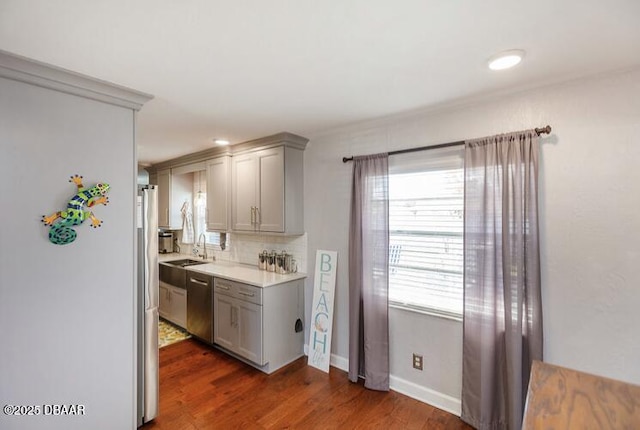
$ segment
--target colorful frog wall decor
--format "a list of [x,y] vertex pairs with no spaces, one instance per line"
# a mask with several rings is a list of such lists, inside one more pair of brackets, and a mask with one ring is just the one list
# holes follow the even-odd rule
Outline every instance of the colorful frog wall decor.
[[[110,189],[109,184],[104,183],[100,183],[90,188],[85,188],[82,183],[82,176],[75,175],[70,177],[69,182],[73,182],[77,187],[77,194],[72,197],[67,204],[66,210],[56,212],[49,216],[42,216],[42,221],[45,226],[51,226],[49,233],[49,241],[58,245],[63,245],[71,243],[77,238],[77,232],[71,226],[82,224],[88,217],[91,221],[91,227],[96,228],[102,226],[102,221],[96,218],[92,212],[84,208],[90,208],[97,204],[101,204],[105,205],[110,201],[105,195]],[[57,219],[62,219],[56,223],[55,223]]]

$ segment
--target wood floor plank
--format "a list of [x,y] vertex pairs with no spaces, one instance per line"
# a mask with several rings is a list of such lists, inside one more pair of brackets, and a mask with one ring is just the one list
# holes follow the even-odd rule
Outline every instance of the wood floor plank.
[[160,415],[153,421],[144,425],[141,430],[274,429],[452,429],[468,430],[472,429],[455,416],[395,392],[379,392],[365,389],[361,383],[350,383],[346,373],[334,368],[327,374],[307,365],[304,357],[269,376],[217,350],[192,339],[189,339],[160,349]]
[[299,360],[305,366],[293,375],[294,379],[290,387],[287,387],[287,400],[277,405],[257,421],[266,428],[281,428],[291,427],[294,421],[299,419],[301,415],[299,411],[304,410],[310,411],[309,405],[311,401],[327,397],[331,393],[332,387],[326,380],[326,375],[315,369],[306,366],[305,361]]

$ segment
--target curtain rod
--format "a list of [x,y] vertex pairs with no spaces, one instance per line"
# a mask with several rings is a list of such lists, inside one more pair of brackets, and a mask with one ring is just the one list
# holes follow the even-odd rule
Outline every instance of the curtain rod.
[[[419,151],[443,148],[464,145],[465,141],[456,141],[452,142],[434,145],[399,150],[388,152],[389,155],[394,155]],[[534,129],[538,136],[542,134],[549,134],[552,129],[550,125],[546,125],[545,127],[537,128]],[[349,157],[342,157],[343,164],[353,160],[353,156]]]

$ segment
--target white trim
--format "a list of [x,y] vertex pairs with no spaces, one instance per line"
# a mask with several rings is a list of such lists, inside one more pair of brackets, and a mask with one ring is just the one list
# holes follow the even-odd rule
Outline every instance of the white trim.
[[[461,400],[452,396],[427,388],[395,376],[390,375],[390,389],[404,395],[455,415],[459,417],[461,414]],[[331,366],[343,371],[348,372],[348,359],[332,353],[330,362]],[[304,354],[308,356],[308,345],[304,344]]]
[[[332,353],[330,359],[330,366],[331,366],[343,371],[348,372],[348,359],[337,355]],[[308,344],[304,344],[304,353],[307,357],[308,355]]]
[[331,354],[330,365],[338,369],[343,371],[348,372],[349,368],[349,363],[348,358],[346,358],[339,356],[335,354]]
[[395,391],[435,407],[453,414],[459,417],[461,414],[461,400],[443,393],[421,386],[409,381],[390,375],[390,388]]
[[143,104],[152,99],[152,95],[147,94],[74,72],[24,57],[5,51],[0,50],[0,77],[6,78],[65,93],[140,111]]
[[459,322],[463,322],[463,315],[455,313],[448,313],[445,311],[432,308],[421,307],[417,306],[413,307],[397,302],[389,301],[389,308],[399,309],[403,311],[426,315]]

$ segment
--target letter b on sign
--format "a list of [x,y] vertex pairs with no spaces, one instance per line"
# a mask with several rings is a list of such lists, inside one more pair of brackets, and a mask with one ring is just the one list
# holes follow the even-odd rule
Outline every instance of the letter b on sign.
[[332,267],[331,262],[331,255],[327,254],[322,254],[321,257],[320,271],[323,272],[330,272]]

